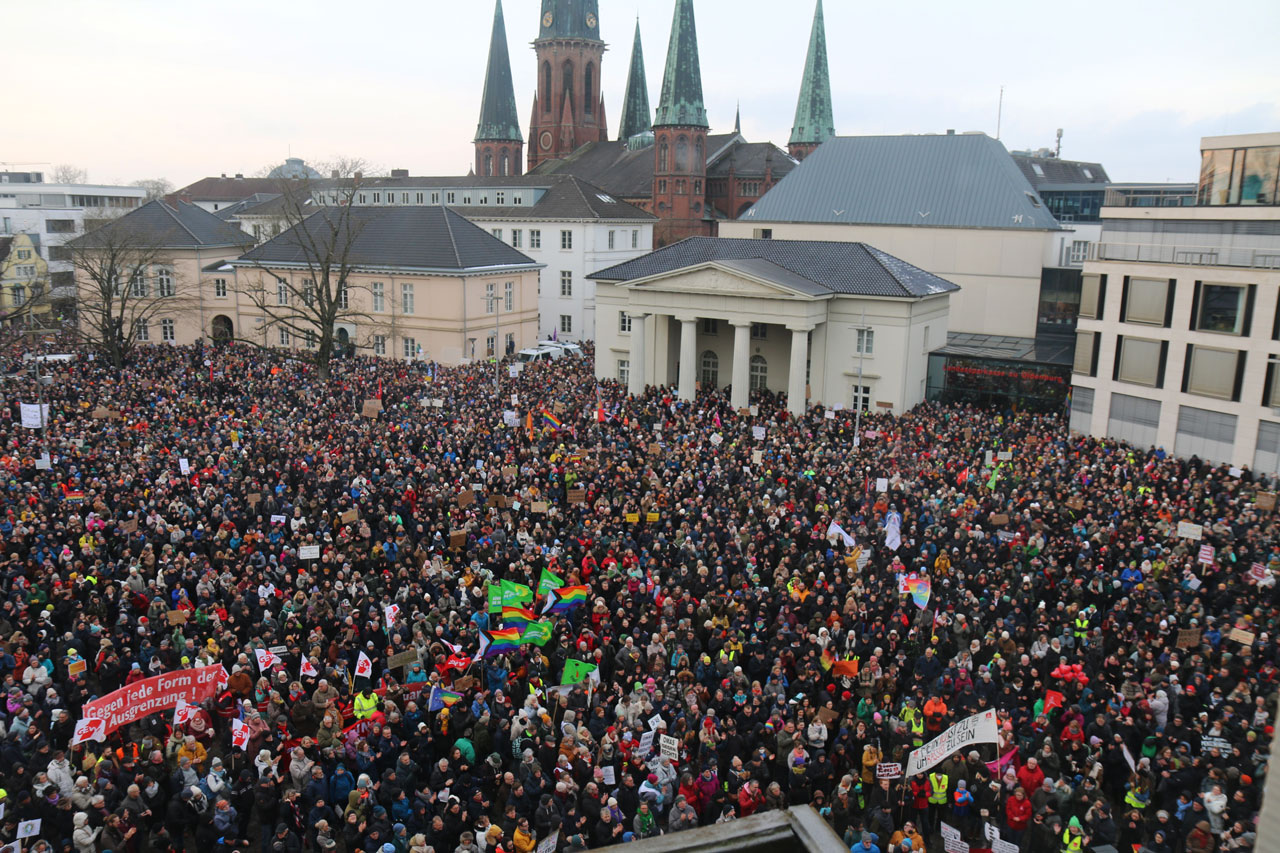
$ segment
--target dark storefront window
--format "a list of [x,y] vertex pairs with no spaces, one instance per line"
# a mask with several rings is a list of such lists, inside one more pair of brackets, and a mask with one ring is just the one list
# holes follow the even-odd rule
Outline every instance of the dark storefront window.
[[1081,298],[1082,270],[1078,269],[1062,268],[1043,268],[1040,289],[1038,312],[1038,333],[1073,335],[1079,313]]
[[1001,409],[1012,408],[1037,412],[1060,412],[1065,410],[1066,395],[1070,385],[1070,366],[1048,365],[1016,361],[1004,361],[935,354],[930,354],[927,387],[927,399],[934,402],[963,403]]

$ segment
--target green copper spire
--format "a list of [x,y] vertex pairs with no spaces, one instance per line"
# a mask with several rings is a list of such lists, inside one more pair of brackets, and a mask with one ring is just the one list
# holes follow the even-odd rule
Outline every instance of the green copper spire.
[[673,22],[670,36],[660,100],[654,126],[681,125],[700,127],[708,127],[703,97],[695,20],[692,0],[676,0]]
[[817,0],[805,68],[791,136],[789,142],[793,144],[807,144],[818,145],[835,135],[823,13],[822,0]]
[[618,139],[624,142],[633,136],[651,130],[650,109],[639,25],[637,19],[630,66]]
[[497,0],[480,115],[475,140],[522,141],[522,137],[517,114],[501,0]]
[[598,0],[542,0],[539,36],[537,40],[556,39],[577,39],[600,41]]

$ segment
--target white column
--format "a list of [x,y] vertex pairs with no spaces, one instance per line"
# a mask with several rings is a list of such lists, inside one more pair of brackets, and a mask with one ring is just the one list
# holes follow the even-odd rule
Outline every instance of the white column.
[[643,394],[646,386],[646,350],[647,326],[646,319],[648,315],[644,313],[630,313],[631,323],[631,343],[629,355],[630,363],[629,370],[628,393],[633,396],[639,396]]
[[734,322],[733,326],[734,330],[734,343],[732,373],[731,404],[735,410],[747,407],[749,403],[749,384],[750,344],[751,322]]
[[681,321],[680,359],[678,383],[678,398],[687,401],[695,400],[696,393],[695,380],[697,319],[676,318]]
[[798,328],[788,327],[792,333],[788,388],[788,411],[794,416],[802,416],[806,409],[806,365],[808,353],[808,341],[810,329],[808,327]]

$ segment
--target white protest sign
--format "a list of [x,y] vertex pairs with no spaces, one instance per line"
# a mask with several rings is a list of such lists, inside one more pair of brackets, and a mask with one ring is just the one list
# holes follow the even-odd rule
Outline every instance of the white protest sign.
[[996,825],[988,822],[984,826],[984,837],[989,840],[993,841],[999,839],[999,831]]
[[551,834],[538,843],[535,853],[555,853],[558,845],[559,835],[559,830],[554,830]]
[[189,460],[186,458],[179,458],[179,466],[181,474],[185,476],[190,474],[190,469]]
[[653,729],[643,732],[639,742],[638,748],[640,756],[648,756],[652,751],[654,735]]
[[884,477],[878,477],[876,480],[876,489],[877,493],[888,493],[888,479]]
[[997,838],[992,839],[992,853],[1019,853],[1020,848],[1017,844]]
[[320,545],[306,545],[299,547],[298,552],[299,558],[305,560],[315,560],[320,558]]
[[37,470],[51,470],[51,456],[47,453],[42,453],[40,457],[36,459],[35,466]]
[[647,721],[650,729],[655,731],[660,725],[664,725],[664,722],[660,715],[656,714]]
[[827,410],[824,414],[824,419],[829,420],[833,420],[836,418],[836,414],[834,410]]
[[503,415],[503,422],[505,426],[514,428],[518,426],[518,416],[516,411],[512,410],[504,410]]
[[723,437],[718,433],[713,433],[709,439],[710,443],[714,446],[718,446],[723,442]]
[[1013,457],[1012,451],[1000,451],[997,455],[997,461],[1011,461]]
[[511,394],[511,406],[516,407],[518,404],[518,394]]
[[42,820],[40,818],[19,822],[16,835],[18,839],[36,836],[40,831]]
[[766,429],[762,426],[753,426],[752,429],[753,438],[759,441],[764,440],[766,436]]
[[673,736],[662,734],[660,742],[662,756],[674,761],[678,760],[679,752],[679,740]]
[[616,778],[615,767],[607,765],[601,768],[602,772],[602,781],[607,785],[612,785],[616,784]]
[[944,841],[960,841],[962,838],[960,831],[944,822],[941,822],[939,830]]
[[509,366],[509,378],[517,378],[519,375],[523,365],[520,363],[515,363],[510,365]]
[[1216,549],[1210,545],[1202,545],[1199,550],[1198,561],[1200,564],[1213,565],[1215,560]]
[[1194,540],[1198,540],[1202,538],[1202,525],[1181,521],[1178,523],[1177,534],[1178,538],[1185,538]]
[[925,772],[956,752],[965,752],[972,743],[998,743],[998,726],[994,710],[988,710],[972,716],[952,726],[922,747],[910,753],[905,770],[906,777]]
[[283,524],[287,518],[282,514],[278,514],[270,516],[270,523],[275,524]]
[[21,427],[32,429],[40,429],[48,422],[49,404],[36,404],[20,403],[20,409]]

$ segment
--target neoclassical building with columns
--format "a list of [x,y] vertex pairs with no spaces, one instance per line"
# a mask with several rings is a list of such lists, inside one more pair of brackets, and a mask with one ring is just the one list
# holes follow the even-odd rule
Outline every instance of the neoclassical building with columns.
[[799,414],[809,404],[904,411],[924,400],[929,351],[947,340],[950,295],[960,287],[864,243],[694,237],[588,276],[596,281],[596,376],[623,381],[633,395],[652,385],[674,385],[680,399],[691,400],[700,388],[729,388],[733,406],[747,407],[751,389],[786,392],[790,411]]

